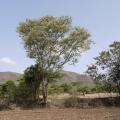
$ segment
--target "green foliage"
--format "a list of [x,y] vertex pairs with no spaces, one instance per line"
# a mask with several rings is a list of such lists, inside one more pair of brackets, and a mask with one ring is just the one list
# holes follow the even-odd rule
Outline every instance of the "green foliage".
[[79,81],[75,82],[71,82],[71,84],[74,88],[74,86],[77,87],[84,86],[83,82]]
[[95,86],[96,92],[97,93],[109,92],[105,89],[105,86],[101,84],[98,84]]
[[62,86],[60,86],[63,90],[65,93],[69,93],[69,92],[72,88],[72,86],[70,84],[64,83],[62,84],[60,85]]
[[14,100],[14,95],[16,90],[16,86],[14,82],[10,80],[8,81],[4,82],[6,83],[1,84],[0,89],[0,93],[2,97],[5,97],[9,99],[10,100]]
[[55,83],[51,84],[48,88],[48,94],[52,95],[53,94],[58,94],[65,93],[69,93],[72,88],[73,87],[69,84],[65,83],[59,84],[61,83]]
[[108,82],[104,82],[104,84],[102,86],[103,90],[107,92],[118,92],[118,90],[115,84],[110,81],[111,82],[106,81]]
[[54,84],[49,87],[48,88],[48,94],[51,95],[64,93],[63,87],[62,89],[59,84]]
[[84,84],[84,83],[77,81],[79,82],[73,82],[71,83],[72,89],[70,93],[71,94],[87,94],[91,92],[91,89],[92,85],[91,87],[87,85]]
[[[29,92],[32,94],[30,94],[33,99],[34,97],[34,100],[37,100],[39,97],[39,90],[41,82],[41,73],[40,75],[41,71],[39,69],[37,64],[35,65],[33,65],[27,68],[24,72],[24,77],[23,75],[24,79],[23,77],[24,81],[23,83],[19,83],[26,86],[27,90],[31,89],[30,90]],[[21,87],[23,87],[22,85]]]
[[120,94],[120,42],[115,41],[114,43],[110,45],[108,50],[104,51],[102,51],[98,57],[94,58],[96,62],[92,65],[88,67],[87,73],[91,76],[93,80],[100,84],[104,84],[104,87],[105,91],[111,92],[112,90],[113,92],[117,90]]
[[25,80],[23,79],[21,80],[20,81],[16,89],[15,95],[15,99],[16,103],[24,104],[25,103],[26,104],[30,102],[31,101],[33,101],[33,95],[32,97],[33,93],[32,95],[32,89],[26,85]]
[[85,51],[85,50],[89,49],[91,41],[90,38],[89,40],[90,34],[84,28],[77,26],[79,27],[73,27],[71,18],[67,16],[57,17],[50,16],[46,16],[44,17],[39,18],[41,19],[31,20],[27,20],[24,22],[20,23],[18,27],[18,31],[23,40],[25,47],[26,51],[27,49],[28,55],[31,59],[32,58],[36,59],[42,69],[43,69],[43,66],[45,70],[48,69],[53,69],[53,66],[55,67],[54,69],[58,69],[58,68],[63,66],[66,62],[72,61],[73,63],[77,60],[76,57],[80,56],[81,52]]
[[105,78],[105,74],[99,73],[99,70],[97,65],[95,64],[91,64],[93,65],[89,65],[87,70],[86,73],[91,77],[95,84],[99,84],[101,81],[102,80],[106,79]]
[[93,86],[87,86],[80,82],[73,82],[71,83],[53,83],[49,86],[48,91],[49,95],[58,94],[67,93],[72,95],[76,95],[83,94],[83,95],[92,93],[96,93],[111,92],[117,92],[117,89],[115,85],[107,82],[103,84],[96,84]]
[[74,82],[70,83],[55,83],[51,84],[48,88],[48,91],[49,95],[56,94],[69,93],[67,94],[76,95],[82,93],[83,94],[87,94],[91,92],[91,88],[87,86],[86,86],[80,82]]
[[90,93],[90,88],[86,86],[82,86],[84,87],[79,87],[77,90],[77,92],[84,94],[86,94]]

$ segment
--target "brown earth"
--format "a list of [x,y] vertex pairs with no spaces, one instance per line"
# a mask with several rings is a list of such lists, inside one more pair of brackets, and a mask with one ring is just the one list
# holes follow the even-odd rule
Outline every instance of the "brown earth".
[[91,109],[66,109],[50,108],[47,108],[45,109],[26,110],[18,110],[8,111],[4,111],[0,112],[0,120],[120,120],[120,108],[107,108]]

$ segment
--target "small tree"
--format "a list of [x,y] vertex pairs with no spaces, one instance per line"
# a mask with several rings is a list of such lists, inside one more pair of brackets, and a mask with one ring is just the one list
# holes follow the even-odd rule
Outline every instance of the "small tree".
[[67,16],[57,17],[49,16],[45,16],[35,20],[27,20],[24,22],[20,23],[18,27],[18,31],[23,40],[24,46],[27,52],[28,57],[29,57],[35,60],[38,65],[38,67],[41,72],[41,78],[39,78],[41,81],[42,87],[43,99],[46,104],[47,100],[47,91],[48,83],[53,79],[49,79],[49,75],[53,77],[54,78],[54,75],[60,71],[66,63],[72,63],[72,64],[76,63],[82,52],[83,52],[89,49],[91,44],[90,35],[87,31],[87,30],[81,27],[73,27],[71,18]]
[[[111,90],[115,90],[114,86],[115,88],[115,84],[120,94],[120,42],[115,41],[114,43],[110,45],[108,50],[104,51],[101,52],[99,56],[95,58],[96,63],[92,66],[96,66],[95,72],[94,70],[93,72],[94,67],[90,66],[88,68],[87,73],[91,76],[93,75],[98,76],[98,77],[95,78],[96,81],[98,81],[98,78],[99,77],[99,80],[100,80],[104,81],[101,83],[104,84],[106,89],[110,92]],[[92,78],[94,79],[93,77]]]

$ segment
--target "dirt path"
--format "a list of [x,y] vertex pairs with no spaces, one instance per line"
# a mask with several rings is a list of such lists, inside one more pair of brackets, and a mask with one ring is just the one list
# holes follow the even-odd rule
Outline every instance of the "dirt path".
[[8,111],[4,111],[0,112],[0,120],[120,120],[120,108],[107,108],[91,109],[60,109],[50,108],[52,109],[47,109],[31,110],[24,110]]

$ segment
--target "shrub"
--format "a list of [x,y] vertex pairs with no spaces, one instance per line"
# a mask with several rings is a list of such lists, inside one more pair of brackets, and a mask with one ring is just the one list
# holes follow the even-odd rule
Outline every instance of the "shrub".
[[106,83],[102,84],[96,84],[96,86],[91,89],[92,92],[95,91],[98,93],[103,92],[110,92],[108,93],[113,92],[118,92],[117,89],[117,87],[113,84],[109,83]]
[[9,103],[8,99],[4,97],[0,97],[0,110],[7,109],[9,107]]
[[72,88],[72,86],[70,84],[64,83],[60,85],[61,89],[62,87],[65,93],[69,93]]
[[91,88],[91,93],[96,93],[97,91],[97,90],[96,86],[95,86]]
[[86,86],[82,86],[82,87],[77,88],[77,92],[84,94],[86,94],[90,93],[90,88]]
[[15,95],[15,99],[16,103],[25,104],[29,104],[30,100],[31,102],[33,98],[32,97],[32,92],[31,91],[32,89],[25,84],[24,80],[21,80],[16,89]]
[[1,85],[0,89],[1,97],[3,97],[8,98],[10,101],[14,101],[14,97],[16,90],[16,86],[14,82],[10,80],[6,82]]
[[78,105],[78,99],[76,95],[72,95],[72,97],[69,97],[69,98],[65,100],[64,105],[64,106],[69,108],[70,107],[77,107]]
[[50,85],[48,89],[48,94],[50,95],[57,94],[64,93],[64,89],[62,87],[61,88],[59,83],[58,83],[54,83]]
[[118,92],[118,90],[116,86],[112,83],[105,82],[103,85],[103,87],[104,91],[109,92]]

